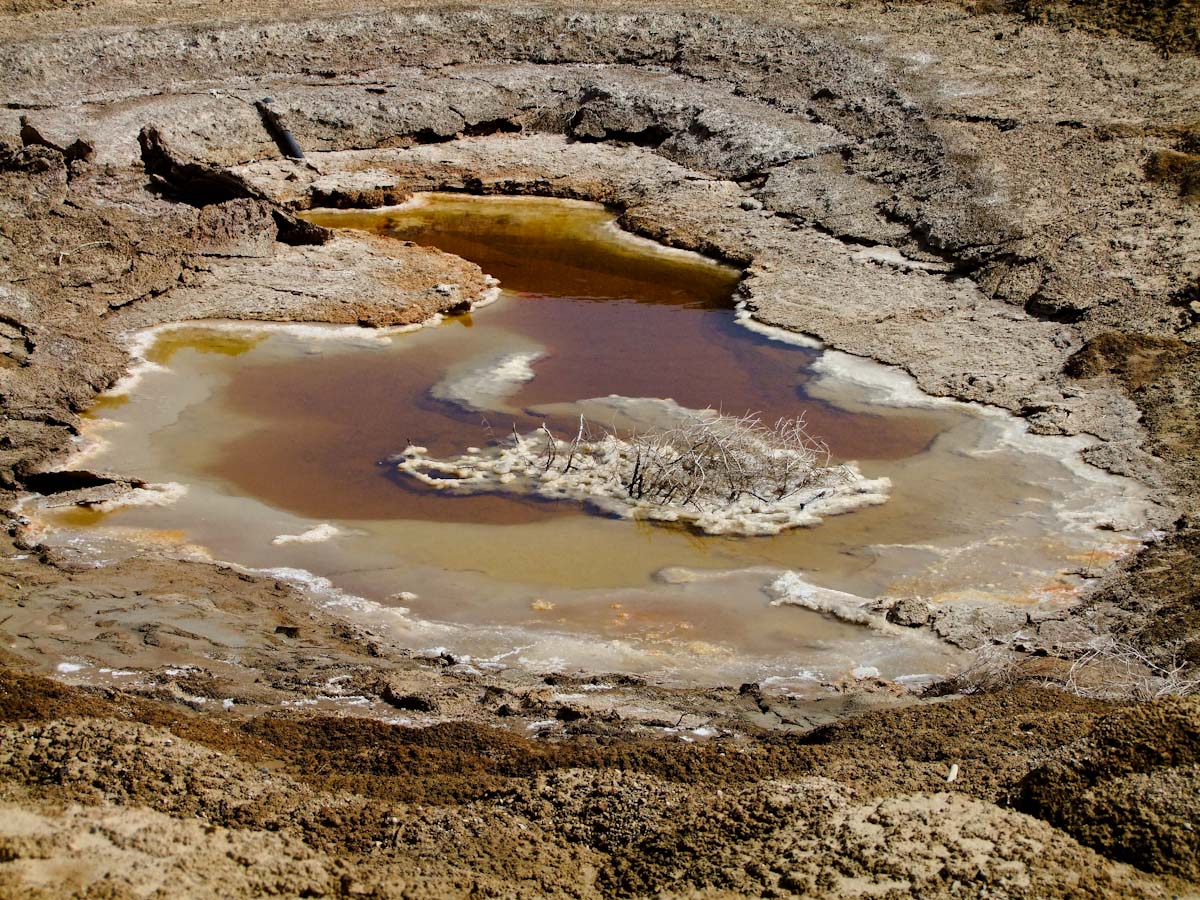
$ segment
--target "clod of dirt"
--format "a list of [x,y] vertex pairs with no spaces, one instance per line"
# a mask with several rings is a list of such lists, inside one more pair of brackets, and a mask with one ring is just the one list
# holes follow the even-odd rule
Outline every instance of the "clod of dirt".
[[427,713],[438,713],[439,705],[436,699],[429,695],[406,692],[402,686],[388,682],[383,688],[380,695],[383,700],[397,709]]
[[907,627],[918,627],[924,625],[929,621],[930,611],[928,604],[916,597],[907,597],[900,600],[888,610],[886,617],[889,622]]
[[1197,801],[1200,796],[1200,698],[1170,697],[1117,713],[1101,721],[1089,736],[1059,752],[1054,760],[1031,772],[1017,787],[1016,807],[1045,819],[1102,853],[1145,869],[1200,881],[1200,831],[1196,824]]
[[95,158],[95,146],[90,142],[79,137],[64,148],[43,136],[36,127],[31,124],[26,116],[21,116],[21,138],[24,145],[28,146],[33,145],[47,147],[62,154],[67,163],[79,161],[88,162]]
[[1200,155],[1170,150],[1160,150],[1152,153],[1146,165],[1146,176],[1153,181],[1173,183],[1178,185],[1181,197],[1192,202],[1200,202]]

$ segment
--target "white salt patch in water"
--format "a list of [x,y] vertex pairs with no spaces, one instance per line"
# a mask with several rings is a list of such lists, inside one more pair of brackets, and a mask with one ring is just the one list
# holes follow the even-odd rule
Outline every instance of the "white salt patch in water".
[[166,366],[145,359],[143,355],[153,342],[143,347],[129,350],[135,361],[124,375],[100,396],[107,397],[126,397],[132,394],[146,376],[152,373],[166,371]]
[[271,544],[276,545],[283,545],[297,543],[315,543],[327,541],[349,532],[329,523],[322,523],[298,534],[281,534],[272,539]]
[[475,311],[493,304],[499,299],[502,293],[502,289],[498,280],[492,276],[484,274],[485,282],[488,286],[477,299],[471,302],[470,307],[470,311]]
[[79,468],[87,461],[103,454],[111,448],[111,442],[104,432],[124,426],[125,422],[115,419],[103,419],[83,418],[80,425],[79,434],[72,437],[74,448],[64,468]]
[[[817,526],[825,517],[885,503],[892,483],[887,478],[868,479],[853,465],[839,466],[816,475],[814,483],[778,500],[767,500],[745,493],[714,508],[663,504],[649,499],[632,497],[622,481],[623,473],[631,471],[638,451],[634,445],[612,435],[578,446],[568,472],[545,463],[544,449],[548,441],[535,432],[488,451],[445,460],[427,457],[425,448],[408,447],[397,460],[399,470],[434,489],[462,495],[501,490],[553,500],[574,500],[620,518],[687,523],[708,534],[771,535],[796,527]],[[571,448],[561,440],[556,451],[564,470]]]
[[797,572],[789,571],[782,574],[766,587],[767,594],[774,598],[770,604],[774,606],[788,605],[800,607],[827,614],[845,622],[866,626],[883,631],[892,631],[891,627],[883,617],[871,609],[873,603],[871,599],[845,592],[819,586],[806,580]]
[[812,396],[837,404],[846,402],[848,387],[856,390],[856,400],[874,405],[903,408],[933,408],[956,407],[975,409],[981,408],[949,398],[934,397],[922,391],[913,377],[897,368],[881,364],[873,360],[838,351],[826,350],[809,368],[816,377],[806,385],[806,391]]
[[607,236],[614,237],[619,241],[636,248],[640,255],[672,256],[684,259],[693,264],[708,265],[715,269],[727,268],[727,265],[695,251],[684,248],[674,247],[629,231],[623,228],[614,220],[604,221],[600,228]]
[[175,322],[154,326],[129,333],[125,338],[126,351],[139,363],[130,369],[131,375],[137,371],[148,372],[155,366],[161,371],[164,367],[148,360],[147,356],[160,338],[173,332],[197,329],[244,335],[286,335],[307,342],[332,342],[358,347],[377,347],[389,345],[393,337],[410,333],[439,324],[445,318],[439,313],[419,323],[373,328],[363,326],[315,323],[212,319]]
[[[1138,540],[1153,539],[1156,526],[1161,526],[1170,513],[1152,501],[1147,488],[1136,480],[1105,471],[1084,461],[1081,452],[1102,442],[1088,435],[1065,436],[1033,434],[1027,421],[1001,408],[930,396],[921,390],[912,375],[869,359],[835,351],[826,351],[810,368],[817,377],[807,387],[809,395],[846,406],[848,385],[858,394],[850,397],[854,402],[903,408],[951,408],[970,413],[987,426],[975,446],[960,451],[964,456],[982,457],[1007,453],[1034,454],[1054,460],[1082,484],[1067,485],[1063,478],[1064,497],[1054,505],[1054,512],[1067,531],[1092,531],[1099,527],[1122,531],[1137,531]],[[1121,542],[1122,549],[1133,549],[1127,542]]]
[[[163,507],[173,505],[189,492],[188,485],[173,482],[158,484],[148,484],[140,488],[135,488],[110,499],[87,504],[87,508],[96,512],[107,513],[121,509],[143,507]],[[20,508],[24,510],[52,510],[60,508],[55,506],[53,497],[48,498],[37,494],[29,494],[22,497],[19,503]],[[130,538],[143,529],[132,529],[127,531]],[[78,540],[86,542],[86,538],[80,534]]]
[[135,488],[113,499],[91,504],[89,508],[102,512],[108,512],[125,507],[158,507],[171,505],[179,501],[189,490],[188,486],[174,482],[159,484],[148,484],[141,488]]
[[1030,432],[1028,421],[997,411],[989,419],[990,432],[986,444],[962,451],[968,456],[981,457],[1008,452],[1040,455],[1055,460],[1076,481],[1054,506],[1054,513],[1068,531],[1092,531],[1099,527],[1119,531],[1136,532],[1139,540],[1152,540],[1156,526],[1165,522],[1169,512],[1151,500],[1147,488],[1133,479],[1108,472],[1086,462],[1081,452],[1102,442],[1088,435],[1038,435]]
[[55,670],[60,674],[72,674],[83,670],[89,667],[88,664],[66,661],[57,664]]
[[288,567],[276,567],[261,569],[245,568],[246,573],[267,575],[297,587],[319,600],[324,608],[341,608],[358,612],[404,620],[409,611],[403,607],[386,606],[360,596],[348,593],[336,587],[330,579],[303,569]]
[[735,305],[734,314],[734,319],[737,324],[757,334],[777,342],[808,349],[820,349],[825,346],[820,340],[807,334],[796,332],[765,324],[754,319],[746,301],[742,300]]
[[514,413],[513,409],[507,402],[523,384],[533,379],[535,375],[532,364],[544,356],[544,351],[539,349],[503,353],[483,361],[474,360],[465,366],[454,367],[429,390],[434,398],[452,403],[469,411]]

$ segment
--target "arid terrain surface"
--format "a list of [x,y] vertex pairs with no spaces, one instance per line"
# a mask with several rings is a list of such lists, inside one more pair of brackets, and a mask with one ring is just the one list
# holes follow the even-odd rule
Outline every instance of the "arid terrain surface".
[[[7,526],[0,567],[0,897],[482,896],[1181,897],[1200,894],[1200,700],[1186,696],[1200,666],[1200,74],[1196,4],[819,3],[424,7],[372,2],[227,4],[7,2],[0,24],[0,499]],[[63,470],[90,404],[128,371],[131,330],[206,317],[393,327],[473,304],[491,287],[479,267],[433,249],[306,224],[293,213],[311,206],[381,206],[429,189],[538,194],[608,202],[629,231],[743,266],[742,297],[758,319],[906,370],[925,392],[1005,407],[1040,433],[1095,435],[1089,462],[1143,482],[1155,503],[1155,541],[1106,573],[1070,613],[907,605],[892,616],[979,654],[979,665],[926,698],[871,679],[837,686],[829,701],[799,703],[754,684],[702,691],[598,674],[481,673],[450,655],[415,656],[309,585],[216,563],[160,539],[98,565],[83,553],[45,547],[27,503],[87,507],[141,488],[136,474]],[[267,96],[309,155],[283,160],[252,101]]]

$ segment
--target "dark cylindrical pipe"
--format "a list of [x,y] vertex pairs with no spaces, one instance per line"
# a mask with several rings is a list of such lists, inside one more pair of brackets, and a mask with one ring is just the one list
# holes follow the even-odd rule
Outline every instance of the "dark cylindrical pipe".
[[281,117],[270,106],[270,98],[256,101],[255,105],[265,126],[283,156],[295,159],[304,159],[304,154],[295,138],[283,123]]

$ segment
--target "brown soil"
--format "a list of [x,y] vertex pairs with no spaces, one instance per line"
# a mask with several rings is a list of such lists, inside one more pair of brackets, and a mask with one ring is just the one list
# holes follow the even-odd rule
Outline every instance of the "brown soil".
[[[1136,707],[1115,717],[1111,706],[1029,689],[956,701],[896,714],[872,714],[802,736],[771,736],[698,745],[620,737],[546,742],[453,723],[418,731],[362,719],[261,717],[228,725],[157,702],[82,692],[44,679],[5,672],[0,692],[6,795],[40,816],[35,839],[22,831],[25,819],[11,820],[2,832],[9,874],[35,879],[40,867],[60,866],[69,849],[61,836],[106,815],[111,823],[100,830],[124,852],[130,845],[114,838],[112,818],[118,807],[141,828],[178,829],[197,818],[228,844],[245,844],[243,869],[231,874],[217,852],[175,835],[163,843],[216,860],[219,882],[240,896],[276,889],[287,895],[356,893],[392,897],[399,877],[419,896],[489,892],[501,884],[561,896],[639,895],[665,889],[688,894],[703,888],[754,894],[815,890],[846,897],[877,890],[952,897],[956,883],[1008,893],[1035,890],[1038,896],[1166,896],[1154,882],[1103,860],[1038,821],[992,805],[1038,777],[1027,774],[1036,761],[1079,738],[1106,747],[1148,713]],[[1176,754],[1156,767],[1182,774],[1200,750],[1196,735],[1176,726],[1170,734],[1152,733]],[[880,856],[880,847],[897,840],[928,842],[930,826],[944,845],[967,857]],[[145,873],[121,857],[114,868],[136,889]],[[162,866],[176,866],[162,846],[139,846]],[[950,763],[960,764],[958,780],[945,783]]]

